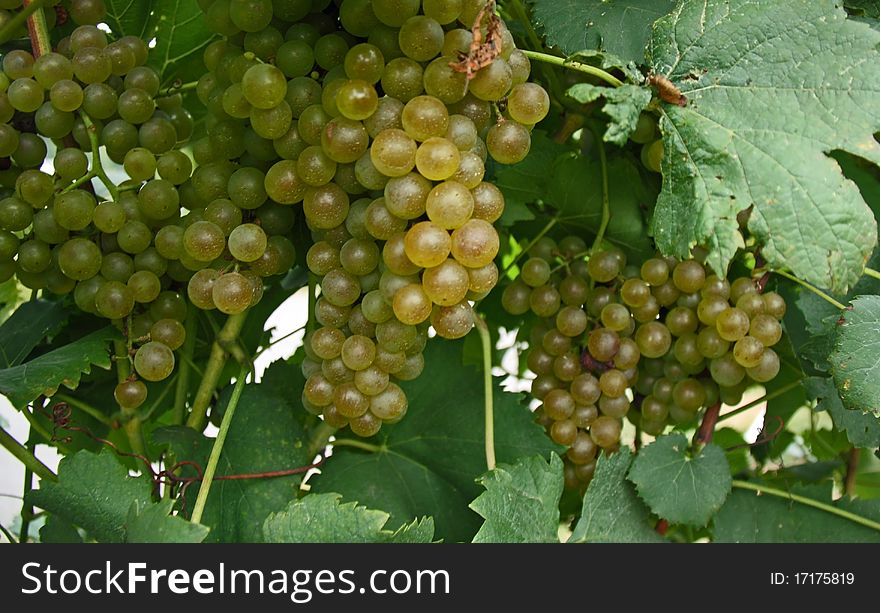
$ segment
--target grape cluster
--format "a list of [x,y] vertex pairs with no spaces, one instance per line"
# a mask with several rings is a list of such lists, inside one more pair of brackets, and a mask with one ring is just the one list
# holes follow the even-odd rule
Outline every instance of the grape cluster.
[[[321,286],[314,313],[318,327],[306,337],[304,406],[336,428],[348,425],[355,434],[368,437],[405,414],[408,402],[398,383],[416,378],[424,368],[423,352],[431,326],[441,338],[461,338],[474,327],[471,302],[485,296],[497,284],[498,272],[493,261],[499,249],[499,237],[492,224],[503,213],[504,199],[499,189],[484,180],[486,156],[507,164],[520,161],[530,149],[530,128],[547,114],[550,99],[540,86],[528,83],[529,63],[498,18],[484,10],[486,0],[343,0],[336,9],[328,0],[263,1],[216,0],[205,7],[208,26],[226,38],[207,47],[204,60],[209,71],[200,81],[196,92],[209,109],[208,136],[193,145],[199,167],[193,181],[205,170],[237,158],[239,167],[230,178],[228,196],[240,207],[258,206],[264,200],[282,205],[300,204],[313,240],[305,261]],[[495,58],[476,71],[464,67],[472,48],[475,22],[481,35],[500,42]]]
[[615,248],[597,252],[585,260],[586,246],[578,237],[566,237],[557,243],[545,236],[532,247],[516,281],[506,287],[501,300],[506,311],[520,316],[530,312],[540,319],[531,330],[527,366],[536,375],[530,393],[542,403],[536,414],[554,441],[567,447],[566,473],[569,484],[590,481],[598,452],[618,447],[624,417],[648,434],[659,435],[670,421],[680,425],[692,422],[701,410],[716,403],[737,404],[749,382],[769,382],[780,370],[780,360],[772,347],[781,339],[785,301],[775,292],[761,293],[750,277],[737,278],[732,282],[708,272],[701,261],[654,257],[637,266],[627,265],[625,253]]
[[[15,275],[24,286],[61,295],[70,293],[80,310],[111,320],[129,336],[134,374],[116,387],[115,398],[124,410],[134,410],[147,399],[145,382],[167,379],[175,367],[174,351],[183,345],[188,304],[235,315],[256,303],[262,295],[264,277],[288,271],[294,260],[294,247],[285,235],[293,225],[293,214],[277,204],[262,204],[262,175],[254,192],[249,181],[236,180],[233,164],[212,167],[194,175],[191,159],[179,149],[193,132],[193,122],[178,93],[160,92],[160,76],[147,64],[148,48],[144,41],[128,35],[112,41],[97,25],[106,13],[102,1],[74,0],[69,14],[79,26],[52,51],[36,57],[25,51],[13,51],[3,56],[3,90],[0,94],[0,154],[9,160],[0,180],[5,190],[0,208],[0,281]],[[99,150],[124,168],[130,180],[118,186],[108,184],[112,199],[96,198],[91,179],[107,180],[100,164]],[[54,176],[40,170],[47,153],[46,139],[55,142]]]
[[[73,0],[69,13],[77,27],[52,50],[36,56],[21,49],[4,54],[0,82],[0,152],[3,169],[0,173],[0,282],[15,276],[23,286],[60,295],[71,294],[79,309],[112,320],[136,339],[133,363],[140,378],[154,382],[165,378],[174,370],[174,350],[183,344],[186,303],[171,286],[177,275],[153,238],[166,227],[179,229],[180,205],[177,187],[190,178],[190,158],[175,148],[187,141],[194,124],[179,95],[161,95],[159,74],[147,64],[148,44],[132,35],[113,40],[96,26],[106,14],[103,3],[95,0]],[[133,180],[117,191],[118,198],[98,202],[90,181],[98,175],[96,143],[101,142],[109,159],[123,164]],[[134,376],[117,387],[115,395],[121,407],[133,410],[145,401],[147,388]],[[55,142],[54,176],[40,169],[47,155],[47,139]],[[93,153],[91,168],[87,154]]]

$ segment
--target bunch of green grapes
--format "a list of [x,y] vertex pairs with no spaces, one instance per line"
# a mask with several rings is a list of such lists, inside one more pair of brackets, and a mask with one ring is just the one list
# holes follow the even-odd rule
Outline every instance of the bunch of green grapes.
[[[102,1],[73,0],[69,14],[79,26],[52,51],[36,57],[25,51],[12,51],[3,56],[3,86],[0,95],[0,156],[10,159],[0,181],[5,190],[0,201],[0,281],[14,276],[26,287],[59,295],[70,294],[80,310],[112,321],[129,337],[134,374],[116,388],[115,397],[123,410],[136,410],[147,398],[146,381],[162,381],[174,371],[176,350],[185,342],[184,321],[191,305],[235,315],[256,303],[263,294],[263,277],[287,272],[294,260],[294,247],[286,235],[294,223],[292,211],[266,200],[261,174],[255,183],[251,175],[236,175],[233,163],[206,169],[192,177],[192,160],[178,148],[188,140],[194,124],[179,95],[160,91],[160,76],[147,63],[147,43],[129,35],[112,41],[97,25],[106,13]],[[91,180],[101,178],[97,145],[112,160],[122,165],[130,180],[113,189],[115,198],[97,198]],[[54,175],[42,170],[49,140],[55,142]]]
[[[404,415],[408,401],[397,383],[418,377],[424,366],[423,352],[431,327],[441,338],[461,338],[474,327],[472,302],[485,296],[497,283],[499,273],[493,261],[500,247],[493,224],[503,213],[504,199],[497,187],[484,180],[486,156],[507,164],[518,162],[528,153],[531,127],[546,116],[550,101],[542,87],[527,82],[530,64],[502,25],[500,55],[470,78],[460,70],[460,54],[468,55],[473,38],[472,29],[485,1],[344,0],[336,7],[326,0],[242,2],[238,0],[214,0],[205,7],[208,26],[226,38],[207,47],[204,60],[209,71],[200,81],[196,92],[208,108],[208,136],[193,145],[200,166],[192,180],[201,184],[201,172],[237,161],[236,175],[264,188],[265,199],[283,206],[300,204],[313,240],[305,259],[321,285],[314,315],[319,327],[306,337],[304,405],[336,428],[348,425],[356,435],[369,436]],[[500,101],[506,101],[505,114],[498,115]]]
[[534,245],[521,267],[518,279],[505,288],[501,302],[508,312],[518,315],[530,313],[540,319],[531,330],[527,366],[535,375],[530,394],[542,402],[536,413],[554,441],[567,447],[566,472],[569,483],[587,483],[592,476],[598,451],[611,451],[618,447],[624,416],[647,434],[661,434],[670,421],[680,425],[693,422],[701,410],[719,402],[736,405],[750,382],[767,383],[778,374],[781,361],[772,347],[781,339],[785,301],[775,292],[760,293],[750,277],[736,278],[732,283],[707,271],[701,261],[654,257],[637,266],[627,265],[625,253],[618,249],[601,250],[585,260],[586,248],[581,238],[567,237],[558,243],[546,237]]

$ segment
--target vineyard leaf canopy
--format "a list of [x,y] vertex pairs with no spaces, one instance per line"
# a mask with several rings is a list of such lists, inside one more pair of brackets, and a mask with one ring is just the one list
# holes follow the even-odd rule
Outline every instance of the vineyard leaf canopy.
[[833,350],[830,356],[833,377],[841,399],[847,408],[859,411],[880,414],[880,296],[871,295],[856,298],[852,303],[852,309],[843,312],[842,321],[837,327],[837,334]]
[[[340,493],[347,502],[355,501],[370,508],[384,510],[392,515],[387,528],[392,529],[426,515],[433,516],[436,530],[435,538],[448,542],[470,541],[480,528],[480,517],[467,507],[481,492],[475,480],[485,471],[483,381],[481,372],[462,364],[464,341],[430,341],[425,351],[426,375],[401,385],[410,401],[406,417],[398,424],[386,426],[370,442],[381,449],[372,454],[339,445],[321,468],[321,474],[309,480],[313,492]],[[519,403],[519,395],[503,392],[496,383],[494,397],[496,454],[499,462],[514,463],[519,457],[537,455],[546,457],[557,448],[534,421],[530,411]]]
[[[880,532],[847,519],[791,500],[749,491],[735,490],[713,520],[715,542],[757,543],[805,543],[880,542]],[[847,511],[877,521],[880,517],[880,503],[876,500],[831,502],[831,483],[827,485],[813,486],[792,493],[842,508]]]
[[383,543],[387,542],[430,543],[433,539],[433,521],[430,517],[414,521],[394,531],[383,528],[391,516],[386,512],[368,509],[354,502],[342,503],[338,494],[310,494],[300,500],[291,502],[283,511],[271,514],[264,523],[263,530],[266,542],[275,543]]
[[689,453],[687,440],[683,434],[677,433],[660,437],[642,449],[633,462],[628,477],[635,485],[639,495],[657,515],[672,522],[700,526],[705,526],[711,517],[722,505],[731,488],[730,470],[723,450],[714,444],[707,445],[694,454]]
[[487,489],[469,506],[486,519],[472,542],[533,543],[558,543],[559,503],[563,488],[562,462],[557,454],[551,454],[550,465],[541,457],[522,458],[512,466],[502,465],[482,477],[480,482]]
[[109,341],[121,338],[119,331],[109,326],[85,336],[69,344],[42,355],[30,361],[0,371],[0,393],[5,394],[14,407],[21,408],[42,394],[52,396],[62,384],[71,389],[75,389],[83,373],[90,373],[92,364],[108,370],[112,364],[109,348]]
[[80,451],[61,460],[59,465],[58,482],[41,481],[40,488],[28,494],[28,501],[82,528],[98,542],[123,542],[125,538],[125,525],[129,518],[129,510],[133,504],[143,509],[151,503],[151,482],[146,476],[130,477],[126,468],[117,460],[109,449],[105,449],[99,454]]
[[880,421],[871,414],[855,410],[849,410],[844,406],[831,378],[825,377],[808,377],[804,382],[804,387],[810,397],[818,400],[816,410],[825,410],[829,413],[836,429],[845,433],[847,438],[852,445],[862,448],[875,449],[880,447]]
[[569,55],[585,49],[603,49],[614,54],[627,61],[633,61],[640,64],[644,62],[646,45],[650,35],[651,24],[674,7],[675,0],[533,0],[534,16],[539,24],[543,25],[549,43],[556,46]]
[[623,146],[636,128],[641,113],[651,101],[651,91],[637,85],[625,84],[616,88],[601,87],[585,83],[573,85],[566,94],[581,103],[588,103],[605,96],[606,102],[602,109],[610,120],[608,127],[603,137],[604,141]]
[[708,262],[716,271],[724,271],[742,242],[736,213],[753,206],[748,227],[763,246],[761,255],[771,267],[788,268],[799,278],[841,292],[856,282],[877,241],[876,221],[855,185],[844,178],[837,163],[827,154],[838,148],[876,163],[880,162],[880,146],[872,136],[880,127],[880,34],[864,24],[847,19],[844,10],[831,0],[781,0],[763,3],[752,0],[682,0],[674,12],[655,23],[648,53],[652,71],[668,77],[688,99],[686,106],[664,105],[660,125],[664,140],[663,185],[653,220],[654,237],[662,251],[684,257],[695,244],[705,244],[710,250]]
[[129,512],[126,527],[126,542],[131,543],[199,543],[203,541],[209,532],[209,527],[193,523],[181,517],[171,514],[174,501],[166,498],[156,503],[144,505],[136,501],[132,502]]
[[42,300],[24,302],[0,327],[0,368],[8,368],[20,364],[44,337],[57,331],[67,319],[67,315],[61,303]]
[[[246,385],[229,429],[217,469],[217,476],[261,473],[307,466],[314,459],[308,455],[307,437],[301,422],[304,412],[300,405],[300,394],[304,381],[298,367],[278,360],[264,373],[261,383]],[[263,521],[271,513],[283,510],[290,501],[296,498],[302,474],[263,479],[217,480],[212,485],[201,522],[212,529],[207,538],[208,542],[261,542]],[[179,460],[195,461],[204,468],[213,440],[191,429],[182,427],[167,427],[154,430],[153,439],[156,444],[167,444]],[[219,409],[223,409],[229,398],[232,386],[228,386],[222,394]],[[196,483],[187,489],[187,498],[195,500],[198,488]],[[196,474],[187,467],[183,474],[188,477]]]
[[632,484],[625,478],[633,459],[633,454],[627,447],[623,447],[620,451],[610,456],[604,454],[598,459],[595,474],[584,496],[581,516],[575,525],[569,543],[611,542],[624,543],[659,542],[664,539],[653,529],[648,508],[638,497]]

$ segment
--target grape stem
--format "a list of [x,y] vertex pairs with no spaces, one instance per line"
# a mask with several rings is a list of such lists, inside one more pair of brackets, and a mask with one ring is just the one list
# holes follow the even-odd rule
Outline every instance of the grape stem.
[[[25,0],[22,10],[16,13],[0,30],[0,44],[6,43],[13,38],[18,30],[35,12],[49,4],[49,0]],[[36,44],[32,42],[34,45],[35,57],[37,52]],[[44,18],[43,23],[44,30],[47,30]],[[45,40],[48,40],[48,33]]]
[[254,359],[255,361],[262,354],[270,349],[274,346],[282,342],[299,333],[304,331],[305,327],[306,326],[302,326],[276,339],[274,339],[265,346],[263,347],[255,354]]
[[796,277],[787,271],[781,270],[773,270],[774,273],[779,275],[801,285],[840,310],[844,310],[846,307],[828,294],[816,287]]
[[56,393],[53,397],[54,399],[65,403],[80,410],[111,429],[116,427],[112,418],[109,417],[98,409],[87,403],[63,393]]
[[96,177],[100,179],[107,189],[113,201],[117,201],[119,196],[117,188],[114,183],[110,180],[103,167],[100,154],[100,146],[97,127],[90,118],[84,111],[80,110],[79,113],[84,123],[91,147],[92,159],[92,168],[84,180],[89,180]]
[[854,496],[855,494],[860,457],[860,449],[856,447],[851,448],[847,454],[847,464],[844,482],[845,485],[844,490],[847,495]]
[[193,81],[191,82],[184,83],[177,85],[173,84],[170,86],[159,91],[158,94],[159,97],[166,96],[174,95],[174,94],[196,89],[199,81]]
[[201,432],[207,424],[207,412],[213,398],[215,390],[229,354],[226,347],[235,342],[245,322],[248,310],[241,313],[229,316],[226,322],[216,335],[201,383],[194,398],[191,412],[186,422],[187,426]]
[[591,249],[591,254],[596,252],[601,245],[611,217],[610,208],[609,185],[606,153],[602,137],[595,125],[591,123],[589,127],[594,136],[599,154],[602,180],[602,215],[599,228]]
[[384,447],[365,442],[360,440],[344,438],[333,440],[331,445],[335,447],[351,447],[374,453],[381,453],[387,450]]
[[44,12],[41,10],[42,0],[24,0],[22,5],[26,8],[31,5],[37,5],[37,10],[27,17],[27,24],[33,52],[34,58],[38,58],[43,55],[52,52],[51,41]]
[[188,306],[185,327],[185,338],[181,353],[181,361],[178,371],[172,415],[173,423],[179,425],[183,423],[186,417],[186,404],[188,397],[192,358],[195,349],[197,333],[197,318],[191,306]]
[[867,266],[864,270],[864,274],[875,279],[880,279],[880,272],[868,267]]
[[34,414],[29,410],[22,410],[21,412],[27,420],[32,431],[36,432],[45,442],[45,444],[55,446],[62,455],[69,455],[73,452],[65,446],[62,442],[53,437],[37,420]]
[[[29,529],[30,523],[35,516],[33,506],[27,502],[27,498],[33,487],[33,471],[26,464],[25,469],[23,485],[21,516],[21,522],[18,543],[27,543],[29,538]],[[27,448],[33,456],[36,445],[33,443],[28,443]]]
[[243,365],[240,370],[229,401],[223,416],[216,439],[215,439],[201,483],[190,521],[195,524],[199,524],[203,515],[209,492],[214,478],[221,453],[234,415],[245,386],[247,376],[251,373],[250,365]]
[[308,456],[313,458],[320,454],[323,454],[331,436],[336,432],[336,429],[329,425],[323,420],[319,420],[317,426],[311,436],[308,448]]
[[495,469],[496,463],[494,432],[494,399],[492,375],[492,344],[490,331],[484,319],[475,313],[473,318],[481,340],[483,356],[485,434],[484,443],[487,467],[490,471]]
[[718,422],[721,407],[721,403],[717,402],[708,408],[694,437],[694,446],[699,447],[705,446],[711,442],[717,422]]
[[52,481],[57,481],[57,475],[35,456],[29,448],[21,444],[4,429],[0,427],[0,445],[8,451],[28,469],[42,479]]
[[506,275],[528,251],[544,237],[559,221],[558,215],[550,219],[550,220],[545,226],[514,258],[505,268],[502,273],[502,276]]
[[592,75],[615,87],[619,87],[625,84],[621,80],[602,69],[593,66],[540,52],[528,50],[520,50],[527,57],[542,62],[559,66]]
[[874,530],[880,531],[880,523],[826,503],[771,487],[746,481],[738,480],[733,480],[732,487],[739,489],[754,491],[759,494],[764,494],[785,499],[818,509],[856,523]]
[[[146,447],[141,426],[141,419],[136,409],[127,409],[123,407],[121,411],[123,418],[123,428],[126,434],[132,452],[136,454],[146,456]],[[126,341],[114,340],[114,351],[118,382],[122,383],[129,379],[131,372],[131,352],[130,315],[124,322]]]
[[750,402],[743,406],[728,412],[718,418],[718,422],[720,422],[745,412],[763,403],[767,402],[783,395],[801,385],[801,381],[797,380],[761,397]]

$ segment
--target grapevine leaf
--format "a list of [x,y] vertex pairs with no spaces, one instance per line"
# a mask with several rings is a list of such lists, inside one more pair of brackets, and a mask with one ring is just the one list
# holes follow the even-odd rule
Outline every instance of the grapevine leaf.
[[872,136],[880,127],[880,64],[877,51],[880,33],[846,18],[844,10],[832,0],[782,0],[757,7],[751,0],[682,0],[673,13],[655,23],[649,53],[653,72],[667,76],[688,99],[686,106],[663,104],[660,126],[664,139],[663,185],[653,221],[654,238],[663,252],[685,257],[696,243],[709,248],[708,263],[717,271],[724,271],[742,242],[736,213],[752,206],[748,229],[763,244],[762,255],[771,267],[790,269],[797,276],[819,286],[842,292],[856,282],[877,241],[877,225],[856,186],[844,178],[837,163],[827,155],[836,148],[879,163],[880,145]]
[[845,433],[847,438],[851,444],[857,447],[874,449],[880,447],[880,422],[873,415],[853,410],[847,410],[844,406],[831,379],[826,377],[809,377],[804,382],[804,387],[811,398],[819,400],[816,409],[827,411],[830,415],[836,429]]
[[829,357],[833,377],[843,403],[847,408],[864,412],[872,412],[876,415],[880,415],[880,296],[860,296],[851,303],[851,309],[843,312],[839,323],[833,351]]
[[874,29],[880,31],[880,1],[876,0],[845,0],[844,5],[853,20],[864,22]]
[[[297,468],[310,464],[312,460],[307,451],[306,437],[300,418],[304,413],[299,401],[304,381],[297,367],[277,361],[263,375],[265,383],[247,385],[239,402],[226,439],[217,469],[217,476],[251,474]],[[202,520],[211,530],[206,540],[210,542],[260,542],[263,522],[270,513],[281,511],[297,494],[302,474],[276,477],[215,481],[212,485]],[[213,441],[189,428],[169,427],[155,430],[152,437],[156,444],[168,444],[179,462],[186,459],[205,467]],[[199,489],[194,483],[187,491],[187,498],[194,500]],[[228,400],[231,387],[227,387],[222,396],[220,411]],[[188,467],[183,474],[187,476],[196,476]]]
[[[646,189],[633,162],[626,157],[612,156],[608,161],[609,208],[613,212],[604,237],[610,242],[620,247],[629,255],[637,259],[650,257],[653,252],[651,241],[647,236],[642,207],[648,206],[652,198]],[[565,156],[557,162],[547,198],[559,211],[561,223],[575,231],[584,230],[594,235],[600,227],[602,215],[603,186],[601,165],[581,155]]]
[[26,300],[24,296],[23,287],[18,283],[16,278],[13,277],[0,284],[0,324],[9,318],[16,308]]
[[[606,51],[592,50],[583,50],[572,55],[567,59],[595,66],[607,71],[611,71],[616,70],[621,72],[628,81],[635,83],[643,83],[645,79],[644,75],[640,72],[634,61],[625,61],[621,58],[613,54]],[[640,57],[638,63],[643,63],[644,57]]]
[[199,524],[195,524],[177,516],[171,515],[173,500],[163,499],[162,501],[145,505],[136,500],[130,506],[126,524],[126,543],[198,543],[203,541],[209,532],[208,528]]
[[687,440],[683,434],[676,433],[660,437],[642,449],[633,462],[628,477],[635,485],[639,495],[657,515],[672,522],[705,527],[711,517],[721,506],[730,491],[731,483],[728,464],[723,450],[714,444],[706,445],[694,455],[689,454]]
[[27,498],[29,502],[83,529],[98,542],[123,542],[125,538],[125,526],[131,504],[136,503],[145,506],[150,504],[151,482],[146,476],[130,477],[126,468],[118,462],[111,450],[105,449],[98,455],[82,450],[62,459],[59,465],[58,482],[41,481],[40,488],[31,492]]
[[53,514],[49,514],[46,518],[44,525],[40,528],[39,534],[41,543],[83,543],[82,537],[76,527],[65,519]]
[[535,20],[544,27],[548,42],[552,45],[557,46],[565,53],[570,54],[586,49],[602,48],[628,61],[643,63],[645,58],[645,48],[650,35],[651,23],[671,10],[676,2],[672,0],[571,0],[533,0]]
[[[788,543],[853,542],[880,542],[880,532],[858,524],[848,519],[790,500],[768,495],[758,495],[754,492],[735,490],[714,518],[714,542],[763,543],[784,542]],[[831,502],[831,485],[797,490],[793,492],[857,514],[875,520],[880,520],[880,500]]]
[[568,542],[575,543],[605,542],[626,543],[661,542],[663,538],[653,529],[649,510],[638,497],[632,484],[625,479],[633,458],[629,449],[625,447],[612,456],[602,455],[598,460],[595,474],[583,498],[583,507],[581,515]]
[[118,37],[130,35],[140,38],[144,37],[151,13],[151,7],[153,3],[149,0],[105,0],[106,14],[104,20]]
[[[321,474],[310,480],[313,492],[340,493],[345,501],[356,501],[370,508],[383,510],[391,514],[389,528],[395,528],[422,516],[433,516],[437,537],[447,542],[470,541],[480,526],[479,517],[467,505],[481,493],[475,481],[485,467],[483,382],[481,372],[462,364],[463,341],[432,342],[425,349],[426,370],[431,374],[402,385],[410,402],[406,418],[396,425],[385,426],[371,442],[381,449],[375,454],[338,446],[322,467]],[[556,448],[533,419],[527,408],[519,403],[519,395],[502,392],[496,382],[494,398],[496,455],[499,462],[513,464],[520,457],[540,455],[545,457]]]
[[90,373],[92,364],[108,369],[113,365],[108,347],[109,341],[120,338],[120,333],[114,328],[108,327],[92,333],[65,346],[40,356],[28,362],[0,370],[0,393],[6,395],[13,406],[20,408],[41,395],[52,396],[62,384],[73,390],[79,384],[81,373]]
[[541,457],[522,458],[513,466],[501,466],[481,477],[480,482],[487,489],[470,504],[470,508],[486,519],[472,542],[533,543],[558,543],[559,503],[563,488],[562,462],[558,455],[553,453],[549,464]]
[[391,517],[387,512],[368,509],[354,502],[342,503],[338,494],[310,494],[300,500],[291,502],[283,511],[269,515],[265,520],[263,530],[266,542],[277,543],[384,543],[389,542],[430,543],[433,539],[433,519],[427,517],[394,531],[383,528]]
[[623,146],[635,129],[641,112],[645,109],[650,102],[652,97],[650,90],[640,86],[625,84],[616,88],[603,87],[582,83],[573,86],[567,90],[567,95],[581,103],[589,103],[603,96],[606,101],[602,109],[611,120],[603,137],[604,141]]
[[176,68],[188,58],[198,53],[212,41],[213,35],[207,27],[202,11],[198,3],[184,0],[158,0],[149,3],[152,7],[150,18],[144,29],[144,39],[156,38],[156,46],[150,50],[149,62],[161,75],[163,83],[167,83],[175,77]]
[[535,218],[526,205],[542,200],[552,179],[551,173],[553,165],[558,156],[566,150],[563,146],[555,142],[543,130],[535,130],[532,134],[531,147],[525,159],[518,164],[506,166],[498,166],[495,175],[495,183],[501,190],[505,198],[505,210],[500,223],[507,226],[521,220],[527,221]]
[[58,331],[66,319],[66,314],[60,303],[41,300],[24,302],[0,328],[0,368],[9,368],[20,364],[30,353],[43,338]]
[[861,158],[840,151],[836,151],[831,155],[839,164],[845,176],[856,184],[865,201],[871,208],[876,218],[880,218],[880,169]]

